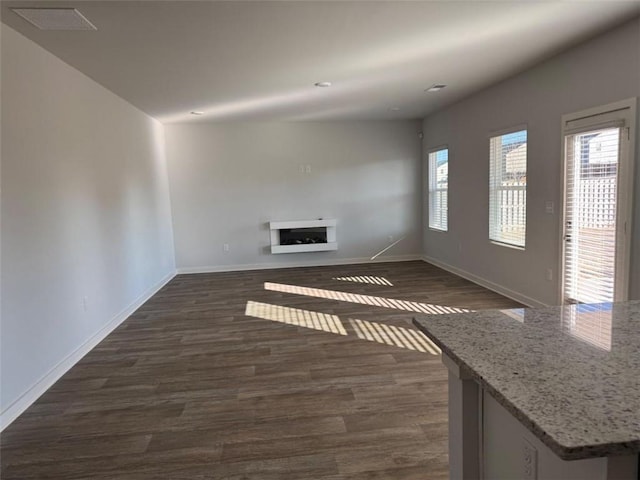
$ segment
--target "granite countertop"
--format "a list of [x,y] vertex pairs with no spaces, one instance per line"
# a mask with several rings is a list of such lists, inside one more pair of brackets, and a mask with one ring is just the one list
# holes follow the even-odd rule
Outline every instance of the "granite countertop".
[[640,301],[611,304],[579,305],[533,309],[494,310],[457,314],[415,316],[414,324],[441,348],[443,352],[464,369],[525,426],[562,459],[569,460],[616,455],[634,454],[640,451]]

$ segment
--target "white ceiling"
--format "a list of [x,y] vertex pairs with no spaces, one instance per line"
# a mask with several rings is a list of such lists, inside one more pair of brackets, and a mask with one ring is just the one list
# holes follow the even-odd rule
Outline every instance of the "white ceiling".
[[[186,121],[376,119],[420,118],[431,112],[632,17],[640,12],[640,1],[626,1],[356,1],[19,1],[2,1],[2,21],[144,111],[166,123]],[[7,9],[12,6],[77,7],[99,30],[95,31],[40,31]],[[424,93],[425,89],[436,82],[449,85],[440,93]],[[314,82],[333,81],[331,88],[314,88]],[[188,113],[193,110],[204,110],[205,115],[196,118]]]

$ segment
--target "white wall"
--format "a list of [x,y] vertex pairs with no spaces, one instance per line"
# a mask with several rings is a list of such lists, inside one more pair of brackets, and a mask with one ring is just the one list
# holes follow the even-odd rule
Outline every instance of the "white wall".
[[[178,268],[187,271],[333,262],[367,259],[390,243],[388,237],[410,236],[383,256],[420,255],[420,157],[419,122],[335,122],[331,123],[283,123],[179,125],[166,125],[166,132],[177,262]],[[316,219],[320,217],[337,219],[338,251],[272,255],[269,249],[268,221]],[[311,173],[300,173],[300,165],[311,165]],[[230,245],[229,253],[222,250],[225,243]]]
[[0,400],[3,424],[10,421],[95,340],[95,336],[101,329],[113,327],[133,306],[170,277],[175,270],[163,126],[8,27],[1,28],[2,163],[1,370],[2,384]]
[[[430,232],[426,218],[424,223],[423,249],[426,256],[526,296],[535,301],[551,304],[557,304],[559,253],[559,215],[561,196],[561,115],[640,95],[640,18],[574,48],[519,75],[485,90],[425,119],[423,125],[425,137],[423,158],[431,147],[449,145],[449,233]],[[528,127],[528,182],[526,251],[520,251],[491,244],[488,239],[488,175],[489,133],[524,124]],[[631,297],[640,299],[640,208],[636,208],[633,231]],[[640,147],[636,152],[636,171],[635,206],[640,203]],[[557,213],[550,215],[545,213],[545,201],[554,201]],[[547,268],[553,268],[554,281],[546,281]],[[427,198],[425,194],[422,200],[426,206]]]

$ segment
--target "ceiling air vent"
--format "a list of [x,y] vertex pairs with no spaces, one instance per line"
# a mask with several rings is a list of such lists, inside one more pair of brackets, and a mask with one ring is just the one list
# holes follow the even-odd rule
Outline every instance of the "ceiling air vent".
[[11,10],[41,30],[96,30],[98,29],[77,10],[73,8],[12,8]]

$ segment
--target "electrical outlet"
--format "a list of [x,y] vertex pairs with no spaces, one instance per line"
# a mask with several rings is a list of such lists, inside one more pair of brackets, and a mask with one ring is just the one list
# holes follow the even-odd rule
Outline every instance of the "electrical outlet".
[[523,437],[522,441],[523,455],[523,480],[537,480],[537,451],[535,447],[525,439]]
[[307,174],[311,173],[312,169],[312,166],[310,165],[306,165],[305,170]]
[[305,173],[305,165],[300,164],[299,167],[299,172],[301,173]]
[[549,268],[548,268],[546,272],[546,277],[547,281],[552,281],[553,279],[553,269]]
[[224,243],[223,246],[223,251],[228,253],[230,248],[228,243]]
[[394,236],[393,235],[389,235],[388,237],[388,241],[391,242],[395,241],[394,240]]

